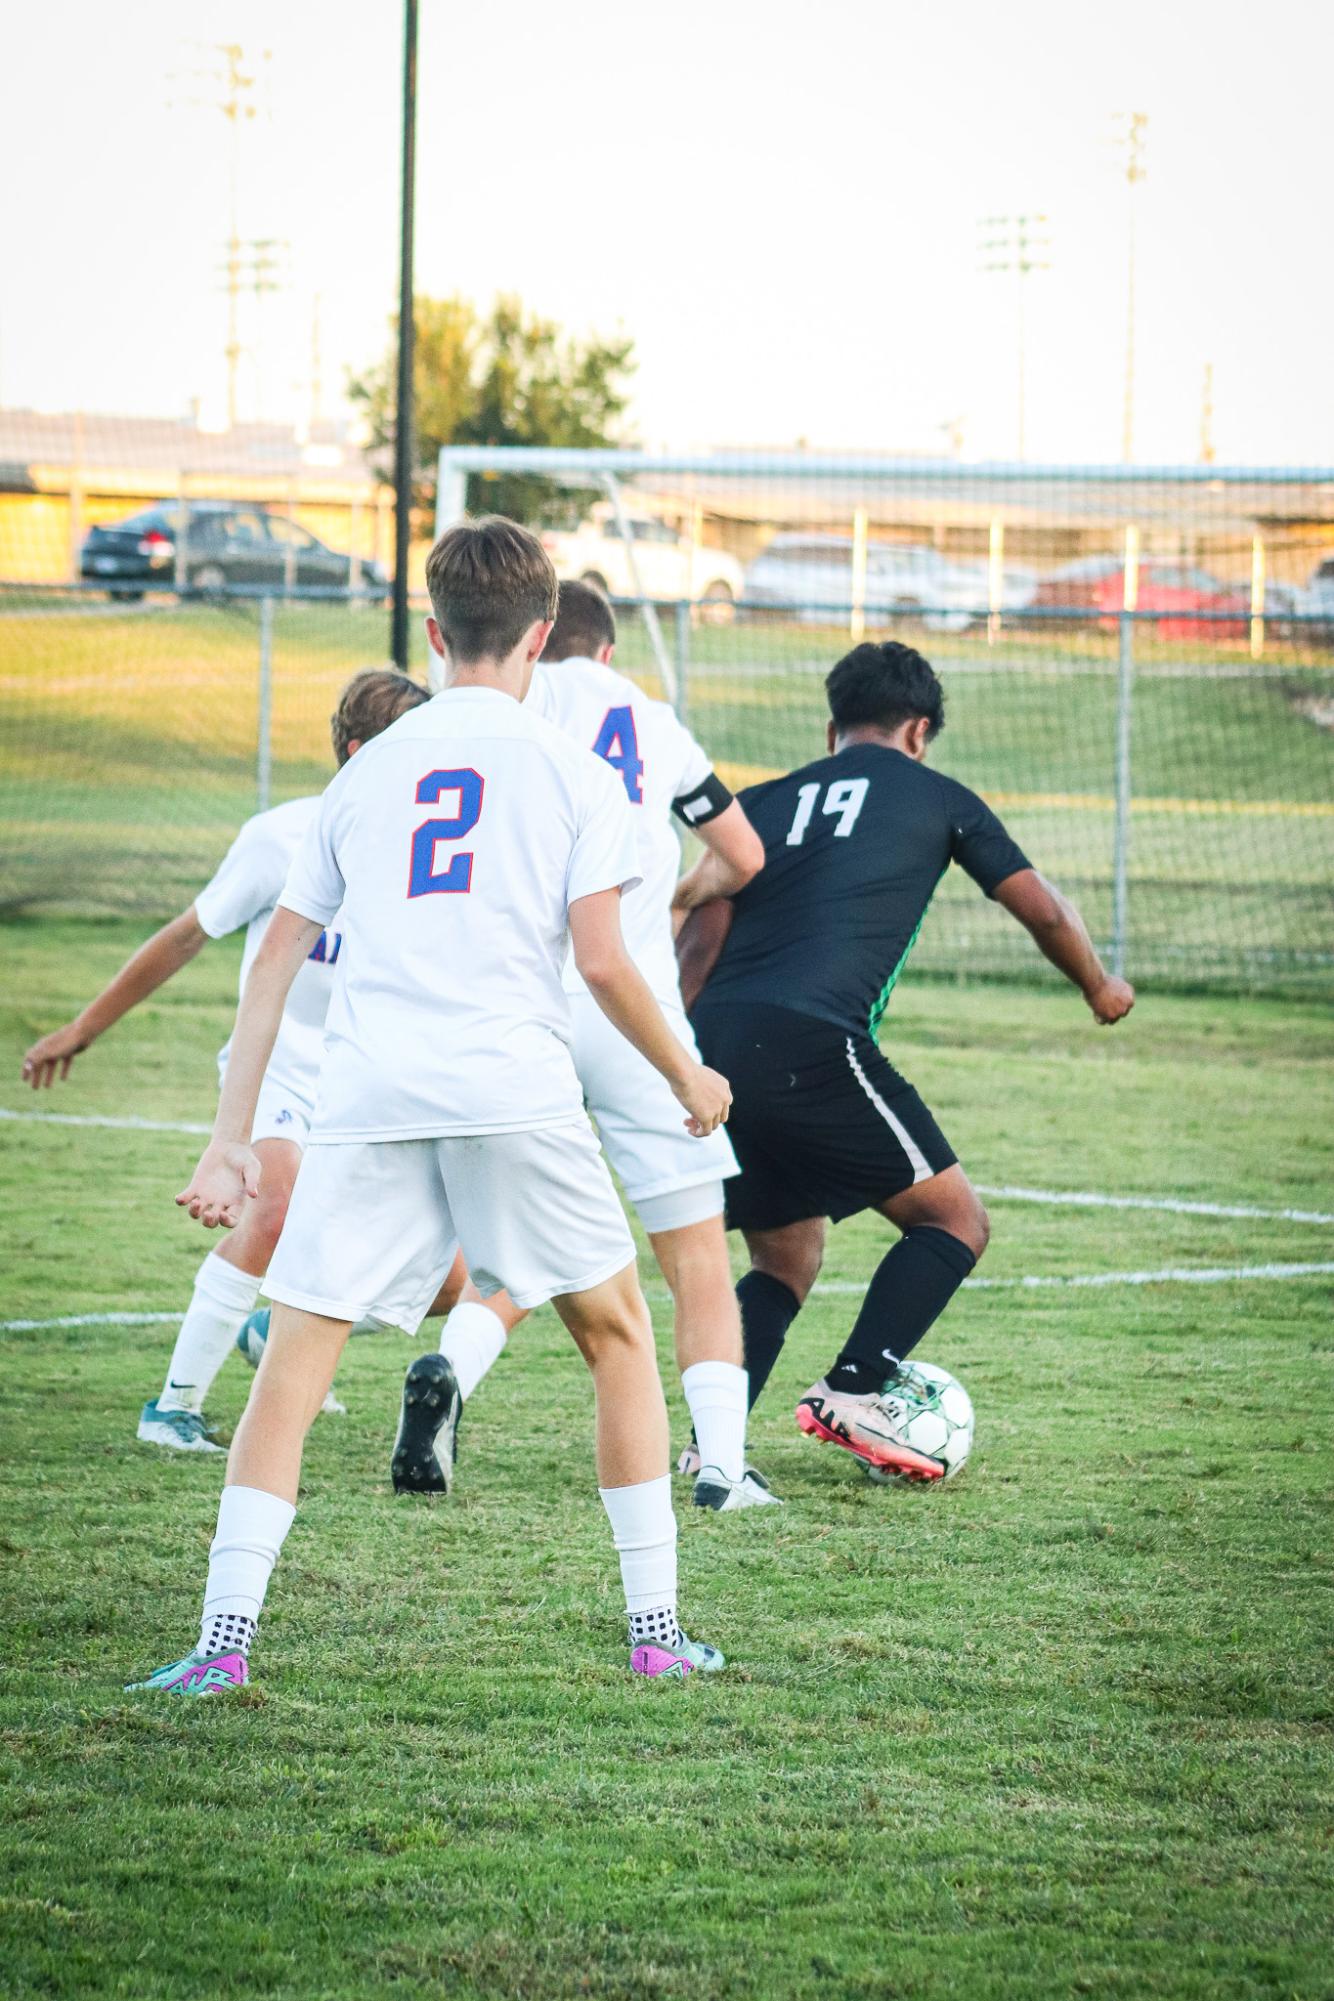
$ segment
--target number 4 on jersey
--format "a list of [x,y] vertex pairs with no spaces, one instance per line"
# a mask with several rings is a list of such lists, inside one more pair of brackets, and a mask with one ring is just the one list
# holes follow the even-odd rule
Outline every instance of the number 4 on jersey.
[[[848,837],[854,828],[869,789],[869,780],[864,777],[832,781],[825,789],[822,814],[839,818],[833,834],[835,838]],[[786,837],[786,845],[798,846],[802,844],[814,813],[821,789],[820,784],[812,782],[799,787],[796,809],[791,827]]]
[[631,804],[643,803],[641,779],[645,766],[640,756],[633,708],[627,705],[609,708],[591,749],[620,773]]

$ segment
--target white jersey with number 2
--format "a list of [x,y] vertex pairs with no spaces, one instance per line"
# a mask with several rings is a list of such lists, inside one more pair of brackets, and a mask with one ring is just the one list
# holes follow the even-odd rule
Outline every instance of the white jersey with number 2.
[[[573,656],[560,662],[539,663],[525,705],[604,760],[619,778],[634,823],[642,884],[623,899],[621,918],[627,949],[660,1002],[678,1007],[680,998],[670,907],[680,868],[681,850],[672,822],[672,802],[687,795],[710,775],[711,761],[668,704],[648,697],[634,682],[605,664]],[[569,992],[586,991],[571,959],[566,966],[565,984]]]
[[336,967],[311,1143],[381,1141],[538,1130],[583,1117],[583,1097],[570,1054],[570,1009],[561,983],[570,904],[591,893],[638,884],[640,872],[624,785],[610,766],[498,689],[455,686],[404,715],[351,759],[327,789],[281,895],[282,906],[323,924],[338,910],[357,948]]

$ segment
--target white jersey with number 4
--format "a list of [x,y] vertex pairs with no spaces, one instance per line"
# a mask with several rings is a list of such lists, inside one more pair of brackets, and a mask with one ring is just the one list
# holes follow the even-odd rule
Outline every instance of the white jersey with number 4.
[[640,874],[625,788],[609,765],[495,688],[455,687],[410,711],[357,753],[330,784],[282,891],[281,905],[323,924],[337,911],[357,946],[336,968],[311,1143],[382,1141],[537,1130],[582,1118],[584,1102],[569,1050],[570,1018],[562,981],[570,904],[591,893],[638,884]]
[[[563,661],[538,664],[526,705],[602,758],[619,777],[634,821],[642,884],[624,899],[620,920],[628,951],[661,1003],[679,1006],[680,997],[670,907],[680,868],[681,851],[672,823],[673,801],[685,798],[709,777],[712,763],[668,704],[648,697],[634,682],[607,665],[573,656]],[[586,991],[571,958],[566,967],[565,984],[569,992]]]
[[[243,825],[215,876],[195,900],[195,912],[202,930],[217,940],[245,926],[246,932],[239,983],[242,991],[296,854],[320,807],[318,796],[290,801],[252,817]],[[294,1098],[307,1115],[314,1104],[329,1002],[343,943],[341,931],[333,926],[324,931],[291,987],[264,1083]],[[231,1039],[218,1057],[220,1075],[225,1071]]]

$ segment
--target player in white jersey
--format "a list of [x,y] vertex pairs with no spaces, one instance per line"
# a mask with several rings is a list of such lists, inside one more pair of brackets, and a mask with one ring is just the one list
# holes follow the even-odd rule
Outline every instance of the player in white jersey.
[[[572,1019],[574,1063],[605,1152],[634,1206],[674,1299],[677,1360],[698,1443],[694,1504],[720,1510],[774,1502],[766,1485],[744,1462],[748,1397],[739,1316],[723,1222],[724,1180],[738,1171],[730,1143],[721,1129],[703,1143],[686,1135],[671,1089],[605,1016],[569,958],[563,976]],[[603,593],[580,581],[561,584],[557,618],[524,705],[603,758],[617,774],[631,810],[642,882],[622,898],[624,942],[681,1044],[696,1049],[681,1003],[670,908],[681,865],[673,813],[701,836],[734,893],[751,880],[763,860],[761,843],[707,756],[667,703],[652,699],[611,665],[617,635],[613,613]],[[408,1371],[390,1475],[399,1491],[447,1492],[452,1481],[460,1411],[524,1314],[501,1294],[485,1302],[470,1286],[444,1326],[439,1353],[421,1357]]]
[[682,1635],[676,1619],[676,1526],[670,1495],[666,1409],[630,1234],[586,1114],[569,1050],[569,1006],[560,981],[567,940],[604,1009],[670,1083],[690,1129],[704,1138],[726,1117],[731,1092],[675,1039],[620,939],[620,892],[639,878],[625,789],[606,764],[521,706],[556,609],[556,576],[538,540],[510,521],[461,523],[441,537],[427,565],[431,644],[447,665],[445,690],[392,726],[333,780],[287,883],[243,995],[213,1138],[180,1201],[207,1227],[233,1224],[259,1191],[262,1170],[246,1136],[287,991],[320,929],[340,910],[357,948],[339,959],[311,1137],[265,1289],[275,1303],[268,1343],[232,1446],[195,1652],[149,1678],[154,1689],[197,1693],[247,1680],[246,1655],[280,1548],[294,1516],[304,1438],[353,1322],[364,1315],[414,1330],[461,1249],[484,1296],[502,1287],[525,1309],[552,1298],[594,1374],[599,1487],[620,1556],[635,1673],[678,1677],[723,1665],[720,1654]]
[[[208,1390],[258,1298],[260,1282],[280,1232],[309,1130],[323,1045],[325,1018],[344,939],[336,921],[315,940],[291,987],[256,1106],[250,1140],[263,1164],[263,1195],[248,1208],[241,1226],[201,1265],[160,1393],[143,1406],[137,1435],[141,1441],[182,1451],[221,1452],[202,1411]],[[189,963],[208,941],[246,928],[241,974],[242,990],[300,844],[320,809],[318,796],[289,801],[247,820],[214,877],[190,906],[140,947],[104,990],[70,1023],[43,1038],[26,1053],[22,1073],[35,1089],[68,1076],[73,1060],[112,1025]],[[333,749],[339,766],[401,714],[428,699],[427,691],[399,673],[376,669],[357,674],[344,691],[332,720]],[[231,1042],[218,1055],[220,1077],[225,1077]]]

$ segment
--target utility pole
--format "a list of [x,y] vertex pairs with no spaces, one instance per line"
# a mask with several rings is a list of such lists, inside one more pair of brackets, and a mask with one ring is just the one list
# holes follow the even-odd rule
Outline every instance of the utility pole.
[[[203,105],[221,112],[229,124],[228,167],[228,227],[223,268],[227,310],[225,347],[227,428],[232,429],[237,422],[239,365],[242,352],[239,333],[239,300],[243,289],[274,289],[261,283],[271,267],[260,268],[261,254],[274,246],[268,240],[243,244],[239,232],[240,137],[242,128],[259,116],[253,96],[260,75],[256,65],[247,62],[242,44],[213,45],[210,53],[222,59],[221,66],[187,72],[214,87],[208,96],[176,101]],[[262,51],[261,62],[270,60],[270,50]]]
[[1015,275],[1017,280],[1017,457],[1021,462],[1026,456],[1026,289],[1028,276],[1035,270],[1051,270],[1048,254],[1051,246],[1047,230],[1050,218],[1045,214],[992,215],[979,219],[979,253],[983,259],[981,270]]
[[[228,300],[228,429],[234,428],[237,419],[239,362],[246,351],[238,338],[239,302],[242,293],[250,293],[257,299],[282,290],[282,267],[291,245],[285,240],[269,238],[240,239],[234,234],[229,238],[226,259],[222,267]],[[257,339],[251,343],[252,356],[262,352],[262,343]],[[262,393],[257,386],[256,403],[262,406]],[[264,416],[263,407],[257,407],[256,416]]]
[[1126,338],[1122,428],[1122,459],[1129,464],[1134,457],[1134,420],[1136,341],[1136,254],[1137,188],[1147,175],[1144,161],[1148,116],[1140,111],[1115,114],[1115,140],[1124,155],[1124,170],[1127,187],[1127,271]]
[[405,0],[403,78],[398,373],[395,448],[395,494],[396,520],[391,639],[391,657],[400,671],[407,671],[409,660],[408,625],[408,575],[414,451],[414,287],[413,270],[418,18],[418,0]]
[[314,296],[312,310],[310,367],[310,394],[308,424],[312,437],[323,422],[322,298],[318,291]]
[[256,73],[243,70],[243,48],[238,44],[218,45],[227,68],[219,79],[225,87],[218,106],[229,122],[229,222],[226,263],[227,329],[225,352],[227,371],[227,430],[235,429],[238,415],[238,380],[241,351],[239,335],[239,297],[244,285],[239,220],[240,136],[242,125],[256,118],[257,110],[250,96],[256,81]]
[[1214,367],[1211,361],[1204,364],[1200,424],[1200,463],[1214,464],[1216,456],[1213,431],[1214,413]]

